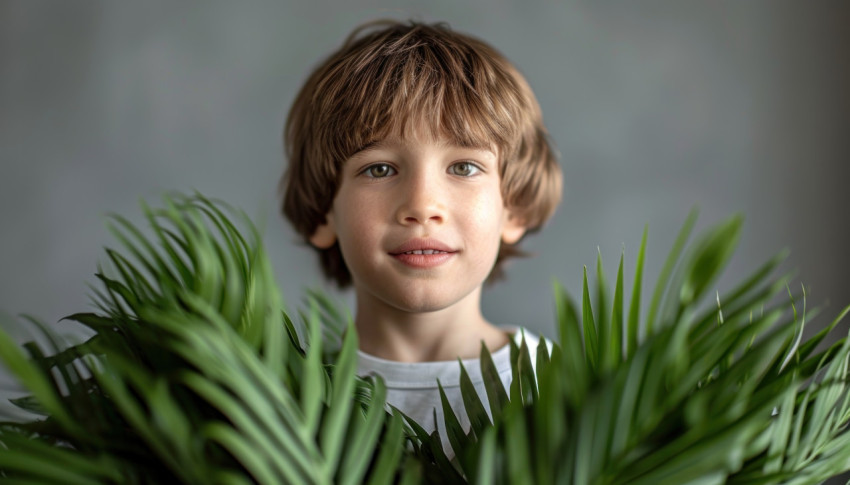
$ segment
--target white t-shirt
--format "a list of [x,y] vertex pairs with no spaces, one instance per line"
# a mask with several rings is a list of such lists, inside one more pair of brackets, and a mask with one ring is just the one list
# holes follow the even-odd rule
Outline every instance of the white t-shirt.
[[[386,360],[358,351],[358,375],[363,376],[378,375],[383,378],[387,387],[387,404],[395,407],[421,425],[429,434],[438,428],[445,452],[450,458],[454,456],[447,435],[437,380],[441,383],[451,406],[464,430],[468,432],[470,428],[470,423],[464,407],[460,389],[460,366],[458,360],[416,363],[406,363]],[[461,360],[486,410],[491,414],[480,367],[480,358]],[[510,345],[506,345],[491,353],[494,364],[503,383],[508,391],[512,378],[510,359]],[[524,334],[532,364],[536,366],[536,357],[539,337],[526,330],[507,328],[506,332],[513,333],[514,341],[519,345]],[[434,410],[436,410],[436,424],[434,418]]]

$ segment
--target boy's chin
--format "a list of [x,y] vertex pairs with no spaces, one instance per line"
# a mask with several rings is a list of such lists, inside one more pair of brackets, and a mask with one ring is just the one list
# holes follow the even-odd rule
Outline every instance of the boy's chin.
[[477,308],[479,291],[480,287],[468,289],[448,288],[444,285],[417,284],[391,288],[373,288],[364,292],[358,291],[358,308],[364,303],[363,299],[372,300],[366,306],[378,312],[382,306],[385,310],[412,314],[424,314],[445,311],[454,308],[460,309],[468,307]]
[[396,297],[390,296],[384,299],[384,301],[398,310],[407,313],[430,313],[442,311],[455,306],[458,300],[457,295],[425,294],[404,294]]

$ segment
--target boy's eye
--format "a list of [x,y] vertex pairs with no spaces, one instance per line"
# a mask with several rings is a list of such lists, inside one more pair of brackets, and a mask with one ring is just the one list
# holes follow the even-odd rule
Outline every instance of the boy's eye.
[[382,178],[390,176],[395,174],[395,169],[387,164],[375,164],[366,168],[362,173],[370,178]]
[[467,177],[472,176],[480,172],[480,168],[472,162],[462,161],[463,162],[458,162],[450,166],[449,171],[454,175],[462,176]]

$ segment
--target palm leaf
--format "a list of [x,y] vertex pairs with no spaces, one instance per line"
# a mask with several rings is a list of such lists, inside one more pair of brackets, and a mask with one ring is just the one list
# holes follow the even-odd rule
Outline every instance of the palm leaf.
[[640,321],[646,233],[642,237],[628,306],[624,292],[625,253],[620,258],[612,292],[605,281],[601,255],[597,255],[595,286],[583,275],[580,309],[557,282],[554,289],[559,342],[539,345],[533,362],[525,339],[511,343],[512,383],[507,392],[485,346],[480,361],[486,396],[479,396],[462,367],[460,387],[471,429],[465,430],[442,392],[448,442],[458,453],[450,460],[436,431],[431,434],[396,410],[385,412],[386,388],[380,380],[356,378],[356,336],[349,314],[320,292],[310,291],[298,321],[286,315],[258,233],[242,214],[199,195],[168,197],[161,209],[142,206],[152,237],[115,215],[111,229],[122,249],[106,250],[110,270],[99,270],[100,288],[94,288],[97,313],[77,313],[67,318],[88,326],[95,334],[84,343],[68,344],[45,328],[47,348],[33,342],[21,347],[0,331],[0,357],[33,394],[12,403],[44,415],[31,421],[0,423],[0,477],[28,483],[371,483],[620,483],[817,483],[850,468],[849,338],[822,349],[823,342],[849,311],[850,306],[814,337],[804,338],[803,329],[816,314],[806,308],[807,293],[785,297],[786,277],[774,275],[783,257],[771,259],[733,289],[722,294],[712,289],[738,240],[742,220],[734,217],[708,230],[690,246],[685,245],[697,219],[695,211],[688,217],[656,282],[644,321]]
[[[816,483],[850,469],[850,394],[846,385],[850,374],[850,345],[843,340],[816,354],[814,349],[847,313],[850,307],[811,340],[802,340],[802,325],[808,318],[805,308],[798,314],[794,297],[782,298],[786,278],[772,275],[783,257],[772,258],[731,291],[720,296],[714,309],[703,310],[706,295],[733,253],[742,223],[738,216],[709,229],[689,248],[684,244],[696,220],[693,212],[676,241],[655,288],[642,334],[638,315],[646,232],[642,239],[627,321],[623,322],[622,259],[618,268],[610,310],[592,305],[586,269],[583,280],[581,321],[570,298],[559,284],[554,285],[561,342],[554,344],[550,358],[539,358],[531,378],[539,392],[535,397],[513,391],[505,403],[499,396],[505,391],[487,387],[488,399],[495,404],[490,428],[479,424],[463,438],[455,428],[452,446],[463,446],[464,454],[454,463],[468,480],[480,483],[483,476],[495,483],[565,483],[588,484],[623,483]],[[608,301],[601,260],[597,260],[597,304]],[[462,389],[468,414],[479,414],[471,388]],[[512,361],[515,382],[527,364],[518,351]],[[492,366],[482,351],[482,371]]]
[[101,313],[77,314],[67,317],[91,328],[96,334],[85,343],[67,346],[58,341],[46,353],[32,342],[27,357],[7,335],[0,331],[0,352],[5,363],[33,393],[33,398],[18,403],[43,410],[49,418],[0,427],[0,472],[5,478],[34,482],[56,482],[61,475],[67,483],[146,482],[215,483],[388,483],[400,478],[415,482],[402,442],[408,434],[400,415],[386,413],[384,384],[355,377],[357,338],[351,326],[339,342],[341,351],[332,367],[323,359],[319,307],[328,315],[333,309],[325,299],[310,299],[311,316],[301,323],[312,337],[309,345],[302,340],[283,308],[267,257],[260,244],[258,232],[241,216],[250,237],[246,239],[229,219],[229,208],[198,195],[168,197],[160,210],[142,206],[158,246],[125,219],[113,216],[112,231],[125,251],[106,250],[113,272],[99,271],[102,288],[95,293]]

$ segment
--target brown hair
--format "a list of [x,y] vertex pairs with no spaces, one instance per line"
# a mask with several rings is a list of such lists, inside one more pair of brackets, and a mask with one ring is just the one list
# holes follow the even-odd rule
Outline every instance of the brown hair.
[[[500,158],[501,191],[506,205],[523,223],[529,233],[538,230],[554,211],[561,195],[561,173],[543,123],[540,108],[526,80],[499,52],[480,40],[452,31],[446,24],[403,23],[385,20],[368,23],[355,29],[341,47],[315,69],[298,94],[289,113],[284,132],[284,142],[289,165],[281,181],[283,213],[306,240],[324,223],[338,189],[342,163],[368,144],[392,136],[403,136],[421,122],[433,133],[445,136],[460,146],[497,147]],[[351,283],[351,276],[343,260],[339,245],[319,250],[323,273],[343,288]],[[502,243],[490,280],[501,275],[501,264],[506,258],[523,254],[515,245]]]

